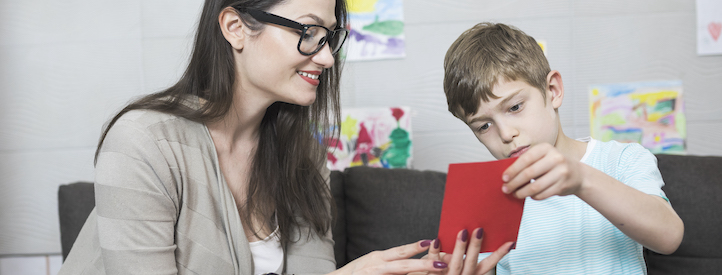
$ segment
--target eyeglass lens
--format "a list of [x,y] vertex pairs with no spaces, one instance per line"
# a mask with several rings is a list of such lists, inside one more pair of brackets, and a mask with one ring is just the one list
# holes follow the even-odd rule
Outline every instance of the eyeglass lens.
[[[305,31],[302,37],[299,46],[300,51],[306,54],[313,54],[323,47],[325,43],[328,43],[332,54],[337,54],[348,34],[348,31],[343,29],[334,31],[331,31],[330,37],[328,37],[328,31],[324,28],[317,26],[310,26]],[[325,40],[330,38],[330,42]]]

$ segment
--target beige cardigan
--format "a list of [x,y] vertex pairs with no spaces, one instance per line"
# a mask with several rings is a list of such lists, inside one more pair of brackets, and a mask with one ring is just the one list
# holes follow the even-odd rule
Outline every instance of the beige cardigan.
[[[220,171],[214,145],[205,125],[174,116],[153,111],[136,110],[123,115],[110,130],[98,157],[95,180],[96,205],[82,229],[59,274],[254,274],[251,253],[234,199]],[[313,234],[307,239],[308,228],[303,228],[297,237],[298,241],[286,248],[286,272],[290,274],[312,274],[327,273],[336,269],[331,234],[320,236]]]

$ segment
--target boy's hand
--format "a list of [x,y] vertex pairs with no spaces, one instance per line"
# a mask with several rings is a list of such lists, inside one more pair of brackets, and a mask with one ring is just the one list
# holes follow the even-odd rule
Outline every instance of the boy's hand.
[[502,178],[505,183],[502,187],[502,191],[507,194],[512,194],[516,197],[522,199],[526,197],[530,197],[536,200],[541,200],[556,195],[564,196],[565,195],[576,194],[581,188],[583,179],[581,169],[582,163],[564,156],[558,149],[547,143],[533,146],[504,171]]

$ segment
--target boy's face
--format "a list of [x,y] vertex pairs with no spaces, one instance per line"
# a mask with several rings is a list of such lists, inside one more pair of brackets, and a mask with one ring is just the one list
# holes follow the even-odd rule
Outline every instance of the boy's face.
[[546,100],[538,89],[522,81],[507,81],[502,78],[493,88],[492,93],[500,98],[495,99],[491,98],[489,102],[482,101],[476,114],[466,117],[467,124],[495,158],[500,159],[519,156],[528,150],[530,146],[542,143],[556,144],[559,128],[556,109],[561,105],[561,99],[555,91],[556,87],[549,85],[546,91]]

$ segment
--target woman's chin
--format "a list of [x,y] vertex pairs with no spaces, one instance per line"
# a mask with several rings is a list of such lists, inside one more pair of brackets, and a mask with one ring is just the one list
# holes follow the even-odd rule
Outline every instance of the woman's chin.
[[316,98],[315,93],[313,97],[305,98],[299,98],[295,100],[296,102],[292,104],[294,104],[302,106],[309,106],[313,104],[315,102]]

